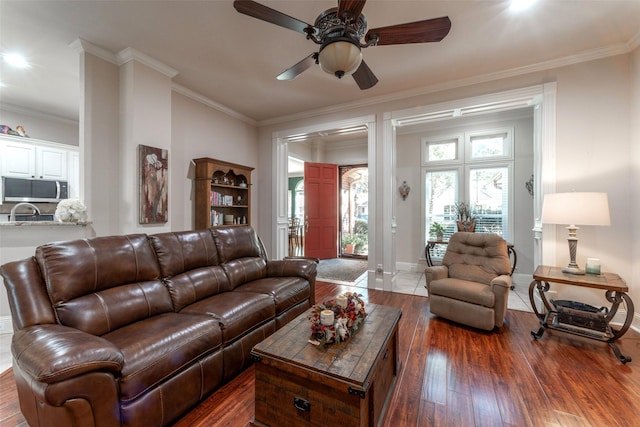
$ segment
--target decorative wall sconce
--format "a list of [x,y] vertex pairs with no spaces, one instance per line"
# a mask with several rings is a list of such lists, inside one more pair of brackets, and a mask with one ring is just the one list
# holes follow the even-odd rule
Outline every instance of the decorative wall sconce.
[[532,174],[530,179],[526,182],[525,183],[525,187],[530,195],[533,197],[534,195],[534,175]]
[[402,196],[402,200],[405,200],[406,198],[409,194],[410,190],[410,187],[405,180],[399,188],[400,195]]

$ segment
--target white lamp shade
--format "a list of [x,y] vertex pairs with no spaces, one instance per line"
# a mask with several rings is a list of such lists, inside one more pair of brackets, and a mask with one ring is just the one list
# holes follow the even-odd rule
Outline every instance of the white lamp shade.
[[354,73],[360,65],[362,60],[362,54],[360,48],[351,42],[345,41],[336,41],[323,47],[319,54],[319,63],[322,69],[326,72],[335,75],[340,78],[344,75],[349,75]]
[[591,192],[571,192],[567,193],[558,193],[546,194],[544,198],[541,218],[542,223],[549,224],[584,225],[610,225],[610,217],[607,193]]

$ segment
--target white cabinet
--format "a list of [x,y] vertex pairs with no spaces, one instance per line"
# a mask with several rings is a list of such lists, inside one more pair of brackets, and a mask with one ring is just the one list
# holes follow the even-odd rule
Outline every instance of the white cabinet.
[[67,180],[68,176],[67,162],[68,150],[49,147],[40,147],[36,146],[36,178],[52,180]]
[[68,163],[69,153],[78,151],[74,148],[65,148],[60,144],[52,144],[44,142],[30,140],[29,142],[18,141],[18,138],[3,136],[0,142],[0,157],[1,159],[0,170],[1,175],[10,177],[44,179],[51,180],[68,180],[69,174]]
[[3,141],[1,148],[2,150],[2,162],[1,167],[2,175],[14,177],[29,178],[35,177],[36,171],[36,146],[19,142],[9,141]]

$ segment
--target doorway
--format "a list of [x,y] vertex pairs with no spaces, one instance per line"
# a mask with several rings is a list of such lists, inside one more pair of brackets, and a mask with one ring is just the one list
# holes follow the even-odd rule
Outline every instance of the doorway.
[[368,255],[368,239],[369,193],[368,189],[369,183],[369,173],[367,165],[339,166],[340,184],[340,257],[367,259]]

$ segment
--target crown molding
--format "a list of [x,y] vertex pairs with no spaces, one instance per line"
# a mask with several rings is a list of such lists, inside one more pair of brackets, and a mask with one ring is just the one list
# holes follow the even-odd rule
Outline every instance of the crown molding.
[[127,47],[116,54],[116,57],[120,66],[130,61],[134,60],[147,66],[157,71],[171,79],[180,73],[171,67],[149,56],[130,47]]
[[214,101],[200,94],[177,83],[172,83],[172,91],[176,92],[204,105],[244,122],[252,126],[257,126],[259,122],[238,112],[224,105]]
[[106,49],[80,38],[78,38],[69,45],[72,49],[78,53],[89,53],[115,65],[121,66],[130,61],[134,60],[143,64],[157,71],[171,79],[180,73],[171,67],[149,56],[130,47],[125,48],[116,54]]
[[338,113],[353,109],[361,108],[383,103],[397,101],[434,93],[518,76],[576,64],[628,53],[632,51],[634,45],[640,44],[640,31],[633,39],[626,43],[622,43],[602,48],[591,49],[578,54],[511,69],[460,79],[395,93],[391,95],[384,95],[347,103],[302,112],[290,115],[263,120],[258,122],[258,126],[266,126],[315,117],[321,115]]
[[119,65],[117,57],[114,53],[92,43],[80,38],[78,38],[69,45],[73,50],[79,54],[85,53],[89,53],[92,55],[111,63],[115,65]]
[[635,36],[631,38],[627,44],[628,51],[630,52],[634,50],[640,46],[640,30]]

